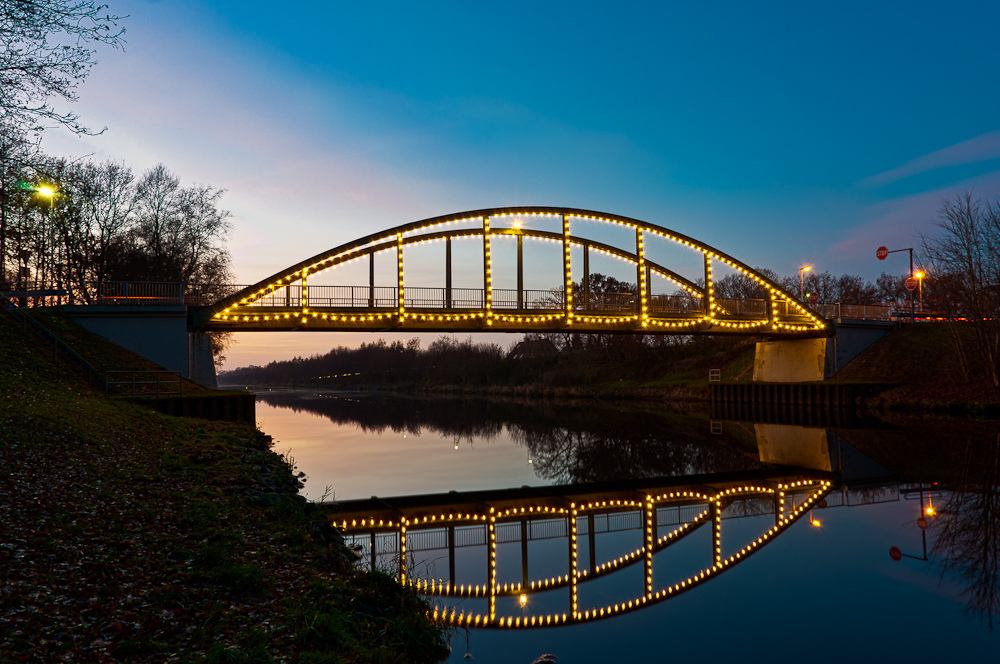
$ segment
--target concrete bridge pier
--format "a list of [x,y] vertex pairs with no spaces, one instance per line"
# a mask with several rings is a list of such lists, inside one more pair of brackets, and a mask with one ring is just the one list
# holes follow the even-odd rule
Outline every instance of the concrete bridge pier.
[[179,372],[182,377],[207,388],[217,388],[217,379],[209,334],[188,331],[188,310],[186,306],[125,305],[119,306],[65,305],[62,309],[66,315],[86,329],[148,359],[167,370]]
[[757,342],[753,374],[753,381],[790,383],[819,381],[832,377],[858,355],[896,326],[894,322],[841,319],[833,323],[833,334],[829,337],[767,341]]

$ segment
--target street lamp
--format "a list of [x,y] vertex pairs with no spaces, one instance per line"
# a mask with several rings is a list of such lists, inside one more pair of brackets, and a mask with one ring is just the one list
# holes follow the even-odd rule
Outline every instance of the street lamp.
[[923,311],[922,296],[922,281],[926,274],[922,271],[918,271],[913,275],[918,279],[919,291],[919,307],[921,312]]
[[811,270],[811,266],[804,266],[800,268],[800,301],[804,301],[804,273]]
[[[48,259],[48,271],[52,270],[54,266],[54,262],[53,249],[54,241],[51,228],[54,199],[56,192],[54,188],[48,185],[41,184],[35,188],[35,192],[40,196],[49,199],[50,205],[50,211],[47,220],[46,228],[43,229],[43,238],[46,245],[42,252],[42,260]],[[43,288],[47,276],[47,270],[43,268],[42,273],[42,278]],[[48,249],[50,256],[45,256],[45,249]]]

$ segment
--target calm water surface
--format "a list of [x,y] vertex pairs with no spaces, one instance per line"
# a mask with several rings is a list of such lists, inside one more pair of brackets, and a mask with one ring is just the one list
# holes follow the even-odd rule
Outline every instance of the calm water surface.
[[[592,405],[408,399],[369,395],[265,392],[258,395],[257,420],[308,477],[304,494],[310,499],[341,500],[625,480],[636,482],[709,473],[750,474],[777,469],[776,462],[830,467],[848,482],[830,493],[811,514],[818,528],[805,515],[744,560],[688,592],[631,613],[585,624],[533,630],[455,630],[451,661],[530,662],[549,652],[561,662],[690,661],[893,661],[1000,661],[1000,631],[990,629],[1000,607],[1000,500],[997,493],[1000,424],[957,421],[874,422],[852,429],[795,428],[739,422],[712,422],[708,416],[634,410],[601,410]],[[669,585],[700,569],[711,546],[711,532],[704,528],[674,548],[654,556],[652,578]],[[642,595],[642,564],[580,586],[580,606],[602,606]],[[566,572],[566,537],[541,538],[528,544],[532,579]],[[724,519],[721,532],[727,555],[775,524],[773,514]],[[642,529],[602,533],[598,522],[594,553],[600,562],[642,547]],[[521,609],[513,597],[497,600],[505,613],[536,615],[566,610],[567,589],[536,595]],[[411,551],[411,576],[432,579],[449,578],[446,548]],[[485,547],[457,548],[455,563],[456,582],[485,583]],[[498,547],[498,581],[521,581],[521,545],[512,542]],[[443,602],[459,610],[486,611],[485,599]],[[936,514],[925,519],[928,560],[923,560],[924,539],[918,520],[932,503]],[[581,537],[580,567],[586,567],[589,544]],[[392,569],[392,556],[382,555],[376,564]],[[891,546],[904,556],[898,562],[889,557]],[[657,528],[659,537],[673,526]]]

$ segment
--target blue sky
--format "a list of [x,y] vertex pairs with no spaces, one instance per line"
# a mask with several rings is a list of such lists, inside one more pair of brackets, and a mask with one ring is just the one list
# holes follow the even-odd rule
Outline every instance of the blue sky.
[[[139,170],[162,161],[183,179],[228,189],[223,203],[235,213],[231,249],[238,281],[250,284],[294,262],[367,233],[438,214],[503,205],[554,205],[594,209],[635,217],[694,236],[749,263],[793,275],[801,264],[874,278],[883,270],[904,272],[907,266],[874,260],[876,246],[909,247],[930,231],[939,201],[969,187],[982,196],[1000,195],[1000,62],[995,35],[1000,2],[766,3],[390,3],[307,2],[278,8],[271,2],[112,1],[111,11],[128,15],[125,52],[103,51],[73,110],[107,133],[82,140],[54,130],[44,140],[52,152],[123,160]],[[298,353],[349,342],[346,337],[290,335]]]

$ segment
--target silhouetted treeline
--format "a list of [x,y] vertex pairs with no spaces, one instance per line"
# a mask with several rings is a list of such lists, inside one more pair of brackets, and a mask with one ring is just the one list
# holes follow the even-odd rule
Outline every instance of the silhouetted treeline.
[[554,387],[583,387],[622,380],[637,381],[658,379],[670,371],[688,367],[696,377],[705,374],[698,362],[712,358],[719,365],[721,357],[752,351],[752,340],[722,337],[670,337],[624,334],[588,335],[554,334],[526,335],[526,339],[543,337],[553,341],[548,351],[526,356],[512,356],[495,344],[456,340],[443,335],[426,349],[421,349],[419,339],[389,342],[382,339],[353,348],[338,347],[322,355],[271,362],[262,367],[253,365],[219,373],[220,383],[231,385],[320,386],[339,388],[392,386],[436,386],[483,387],[501,385],[543,384]]
[[475,343],[470,339],[461,342],[443,335],[426,349],[420,349],[420,340],[416,338],[388,343],[384,339],[362,344],[357,348],[337,347],[325,354],[285,361],[273,361],[262,367],[254,365],[220,373],[220,380],[227,384],[310,385],[350,386],[361,385],[386,385],[402,383],[433,383],[459,385],[476,385],[489,384],[504,379],[509,367],[504,350],[494,343]]

